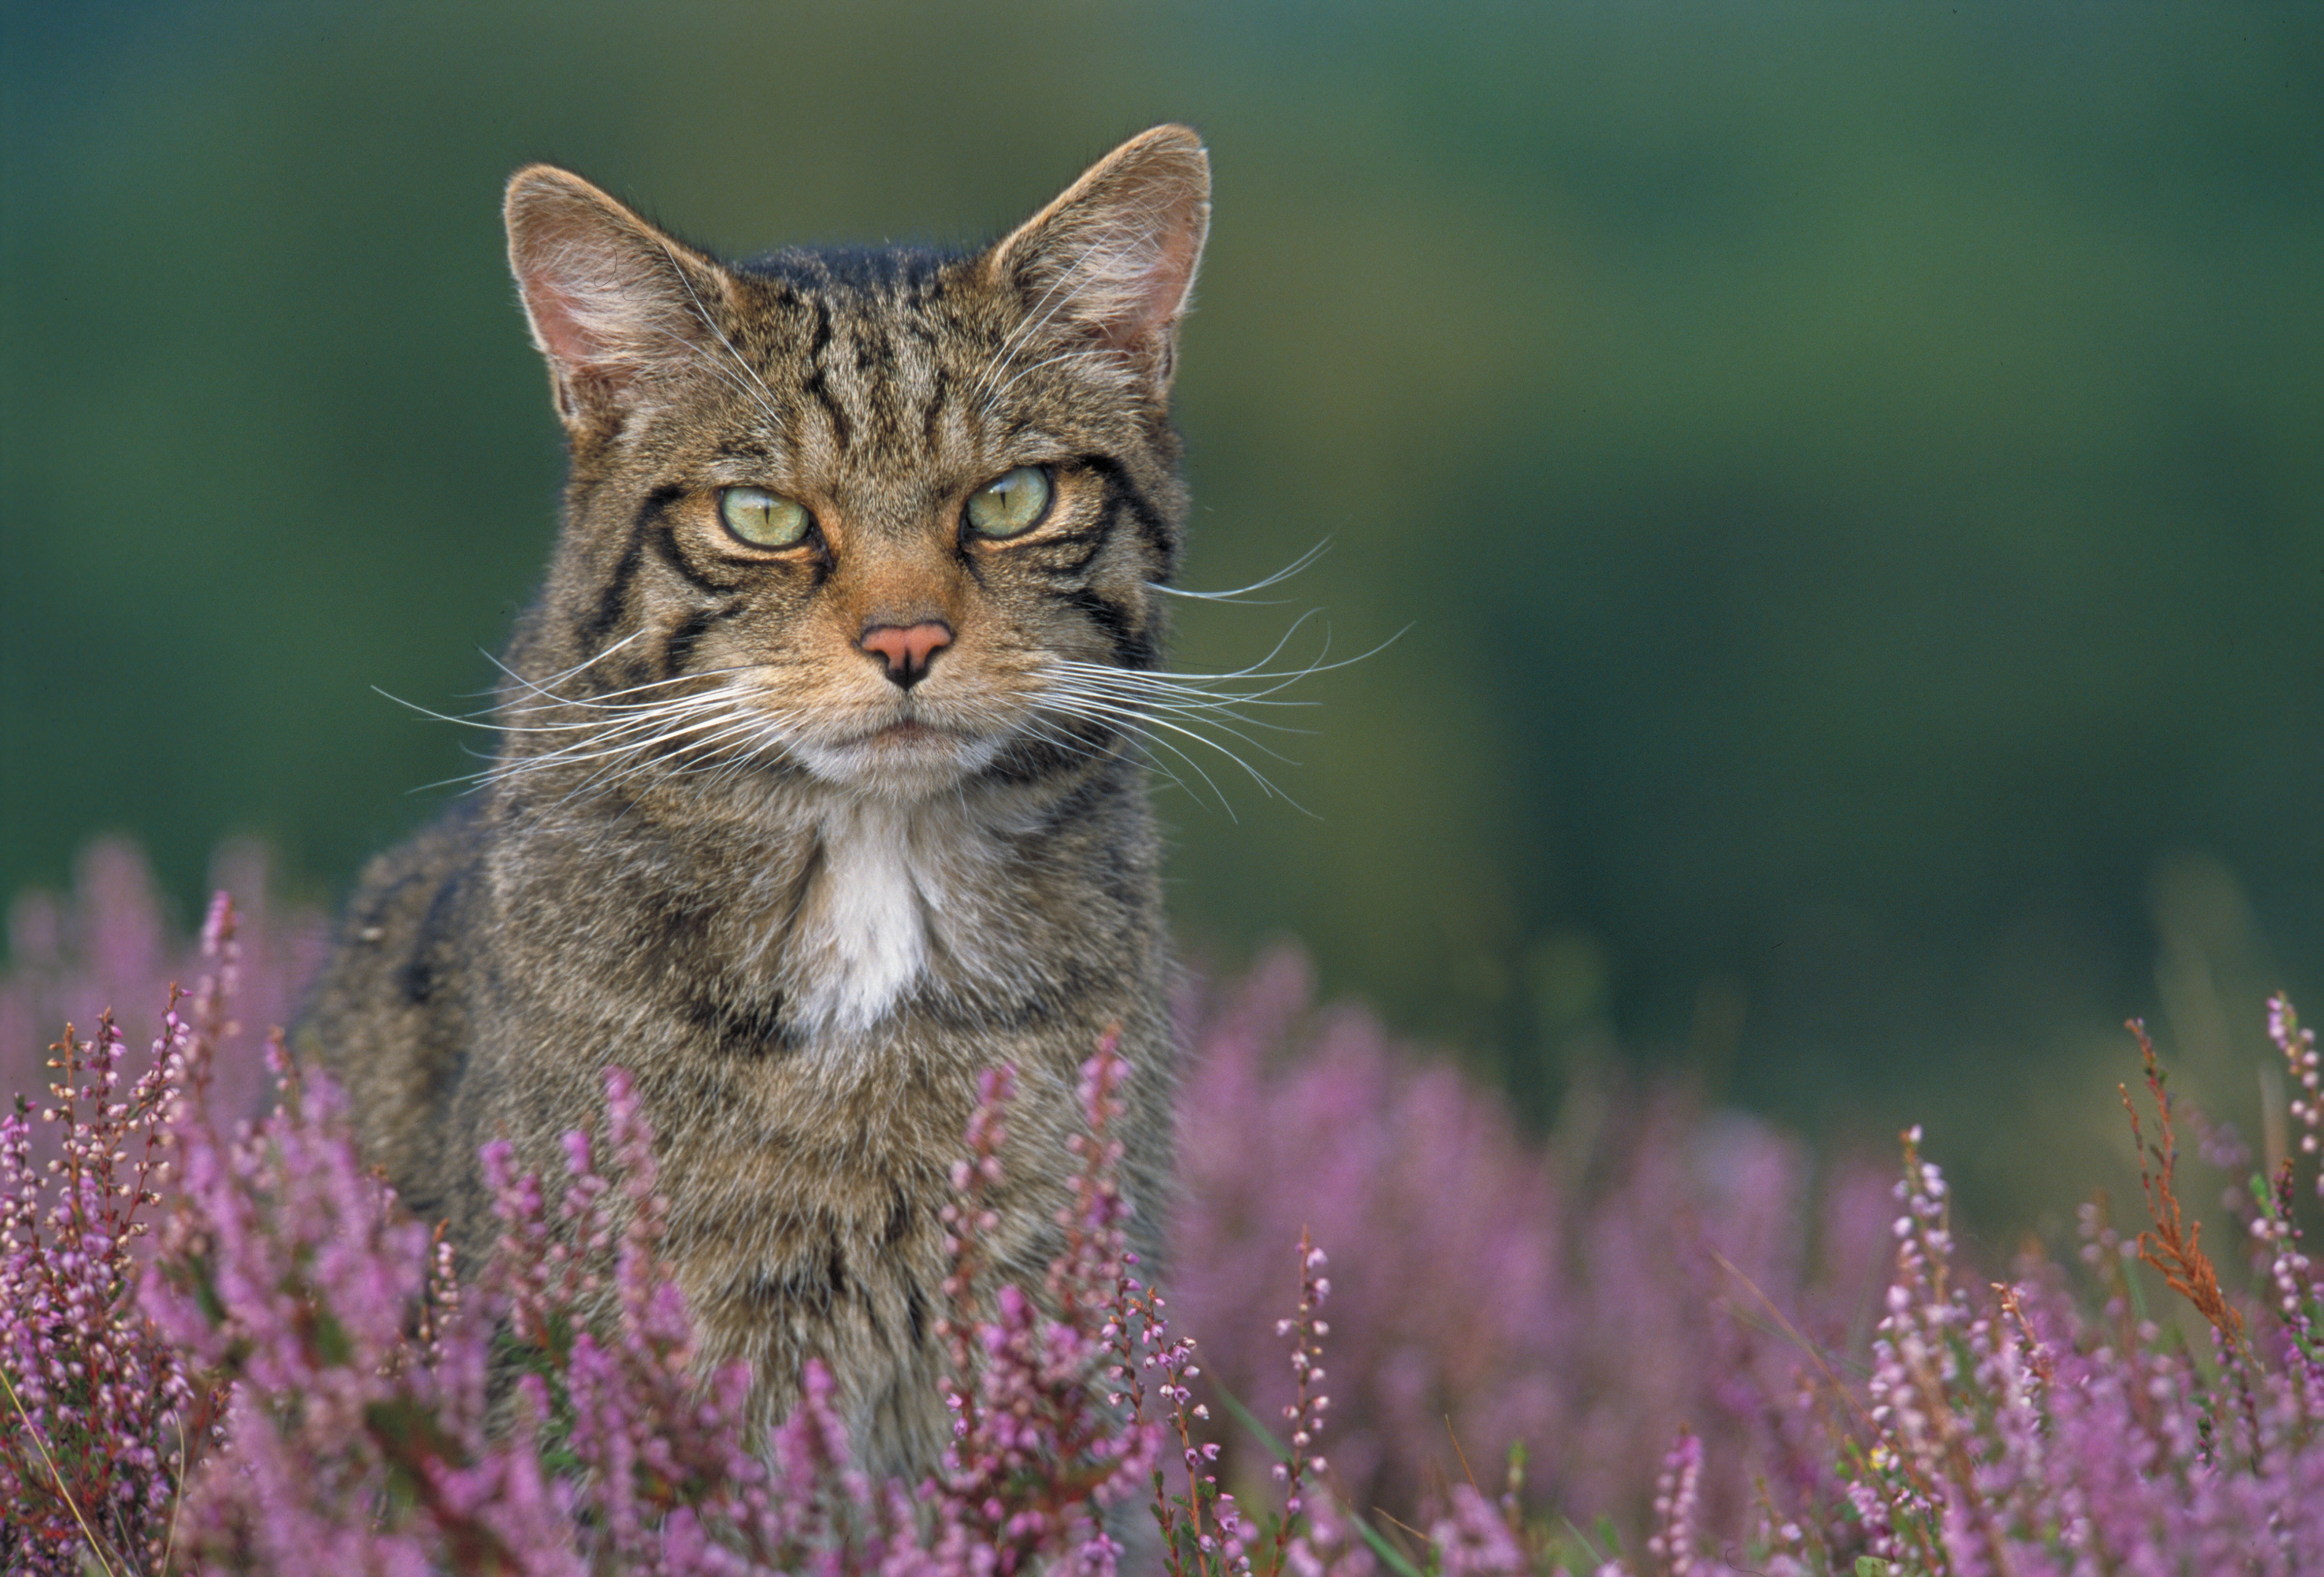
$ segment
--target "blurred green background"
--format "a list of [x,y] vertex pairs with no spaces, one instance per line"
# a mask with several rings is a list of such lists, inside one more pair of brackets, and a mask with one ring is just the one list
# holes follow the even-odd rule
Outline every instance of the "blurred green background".
[[715,249],[828,239],[981,240],[1032,209],[1120,136],[1165,117],[1194,121],[1213,146],[1217,217],[1179,388],[1199,512],[1186,585],[1235,586],[1330,542],[1278,606],[1190,608],[1180,667],[1248,663],[1311,606],[1296,653],[1391,649],[1300,687],[1320,704],[1268,771],[1312,816],[1211,763],[1233,814],[1169,789],[1178,925],[1194,950],[1230,965],[1277,933],[1311,946],[1325,983],[1502,1077],[1536,1120],[1598,1058],[1691,1064],[1718,1094],[1829,1135],[1877,1134],[1914,1119],[1993,1222],[2016,1221],[2120,1143],[2110,1087],[2133,1068],[2123,1016],[2153,1013],[2190,1080],[2247,1128],[2260,1120],[2261,993],[2324,985],[2324,13],[2310,5],[1296,3],[1004,0],[985,4],[5,4],[5,321],[0,892],[65,881],[75,848],[107,829],[141,836],[183,906],[222,834],[262,833],[318,899],[437,806],[467,742],[372,693],[440,706],[473,690],[542,565],[560,464],[556,425],[503,270],[497,190],[520,161],[566,161]]

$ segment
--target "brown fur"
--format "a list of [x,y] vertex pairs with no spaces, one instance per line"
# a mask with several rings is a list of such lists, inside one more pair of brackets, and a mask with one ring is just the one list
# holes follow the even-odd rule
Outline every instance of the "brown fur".
[[[1021,229],[976,254],[789,253],[729,266],[669,237],[574,175],[536,165],[513,177],[506,203],[512,261],[571,446],[564,526],[544,587],[509,650],[495,771],[467,807],[374,863],[354,900],[305,1034],[351,1089],[365,1145],[417,1213],[447,1220],[464,1255],[492,1240],[477,1148],[504,1134],[525,1168],[560,1176],[559,1134],[597,1122],[606,1065],[629,1067],[656,1131],[677,1272],[702,1324],[705,1363],[754,1360],[761,1418],[788,1406],[803,1358],[829,1364],[870,1464],[907,1472],[932,1466],[945,1436],[931,1333],[944,1268],[939,1216],[979,1070],[1013,1064],[1020,1084],[997,1237],[1002,1274],[1037,1290],[1069,1190],[1075,1069],[1114,1023],[1132,1064],[1126,1188],[1150,1227],[1167,1176],[1171,1043],[1156,837],[1122,692],[1059,664],[1136,675],[1156,667],[1184,504],[1167,403],[1175,337],[1207,223],[1207,161],[1192,132],[1166,125],[1125,143]],[[963,525],[971,492],[1021,466],[1050,468],[1050,514],[1024,538],[989,542]],[[797,547],[756,549],[720,525],[720,489],[760,486],[806,504],[817,529]],[[938,621],[952,633],[916,686],[892,683],[867,632]]]

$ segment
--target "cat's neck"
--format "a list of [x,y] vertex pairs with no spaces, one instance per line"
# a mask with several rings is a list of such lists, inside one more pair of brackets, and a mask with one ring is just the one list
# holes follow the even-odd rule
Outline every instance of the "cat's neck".
[[860,1032],[884,1018],[925,979],[940,953],[953,964],[974,969],[983,962],[981,938],[993,934],[989,912],[1007,885],[1007,858],[993,826],[963,798],[908,803],[860,798],[834,799],[815,825],[812,868],[798,885],[799,900],[783,929],[783,970],[800,982],[791,1000],[803,1021],[824,1030]]
[[[606,865],[608,891],[659,887],[711,909],[696,964],[708,974],[763,980],[779,991],[788,1019],[811,1041],[848,1042],[888,1019],[926,986],[945,994],[1002,978],[1050,905],[1034,889],[1056,876],[1045,832],[1062,809],[1058,782],[1022,785],[971,779],[939,795],[865,793],[788,772],[684,788],[661,784],[632,796],[601,788],[576,798],[542,781],[503,796],[495,809],[512,854],[522,844],[560,845]],[[1135,793],[1134,772],[1119,760],[1095,763],[1071,798],[1079,805]],[[560,863],[519,857],[504,866],[512,875]]]

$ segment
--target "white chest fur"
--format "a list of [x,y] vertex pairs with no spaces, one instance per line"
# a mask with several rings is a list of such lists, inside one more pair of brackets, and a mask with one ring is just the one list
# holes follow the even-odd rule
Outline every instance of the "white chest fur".
[[967,817],[947,808],[865,800],[835,807],[820,821],[820,865],[805,898],[793,939],[793,1000],[800,1018],[821,1029],[847,1033],[865,1030],[887,1016],[923,982],[938,950],[957,954],[984,902],[978,890],[994,864],[991,842]]

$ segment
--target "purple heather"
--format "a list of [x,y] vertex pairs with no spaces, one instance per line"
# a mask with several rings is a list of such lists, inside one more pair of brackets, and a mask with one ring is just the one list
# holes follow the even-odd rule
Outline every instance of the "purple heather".
[[[1998,1284],[1960,1267],[1945,1176],[1908,1132],[1900,1182],[1845,1163],[1814,1172],[1798,1147],[1751,1119],[1702,1109],[1682,1090],[1585,1082],[1545,1144],[1526,1141],[1494,1093],[1397,1046],[1360,1012],[1313,1012],[1304,968],[1284,954],[1190,1011],[1178,1138],[1185,1190],[1170,1233],[1178,1296],[1166,1298],[1129,1249],[1118,1176],[1123,1064],[1110,1038],[1084,1065],[1064,1250],[1034,1293],[984,1276],[988,1190],[1002,1182],[1013,1076],[993,1070],[960,1144],[943,1334],[955,1435],[941,1470],[922,1483],[873,1482],[855,1464],[827,1375],[809,1365],[790,1417],[756,1439],[695,1362],[691,1319],[665,1262],[653,1146],[626,1074],[607,1069],[602,1120],[567,1139],[561,1176],[518,1176],[504,1145],[484,1156],[502,1227],[497,1252],[460,1280],[441,1235],[407,1214],[355,1152],[340,1093],[242,1028],[281,1021],[315,954],[311,918],[218,904],[197,951],[172,942],[135,857],[115,846],[88,859],[74,900],[20,900],[0,1000],[1,1056],[23,1056],[34,1014],[97,1026],[5,1071],[49,1094],[0,1121],[0,1566],[38,1573],[196,1572],[815,1573],[922,1577],[1167,1571],[1174,1577],[1786,1573],[2294,1572],[2324,1563],[2324,1285],[2301,1236],[2320,1129],[2315,1042],[2280,998],[2267,1020],[2294,1087],[2292,1155],[2259,1177],[2233,1133],[2172,1107],[2150,1067],[2159,1139],[2143,1147],[2153,1231],[2125,1233],[2089,1208],[2078,1266],[2024,1259]],[[2250,1257],[2250,1291],[2228,1288],[2179,1212],[2174,1117],[2238,1185],[2227,1197]],[[161,1001],[150,1060],[131,1067],[119,1020],[93,1009]],[[1508,1488],[1490,1500],[1469,1468],[1508,1449]],[[2142,1305],[2144,1261],[2196,1302]]]

